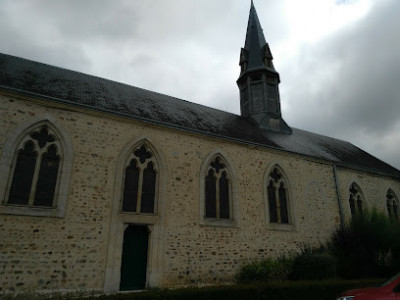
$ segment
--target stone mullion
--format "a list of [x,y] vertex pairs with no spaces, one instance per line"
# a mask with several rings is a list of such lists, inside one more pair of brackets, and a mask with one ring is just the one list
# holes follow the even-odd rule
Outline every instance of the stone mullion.
[[[37,183],[39,175],[41,160],[42,162],[42,157],[45,152],[46,151],[37,151],[37,158],[35,164],[34,174],[33,175],[31,187],[29,197],[28,206],[33,206],[35,194],[36,194]],[[35,148],[40,149],[36,142],[34,140]]]
[[139,171],[139,176],[138,185],[137,198],[136,213],[140,213],[141,205],[142,188],[143,184],[143,172],[145,168],[146,167],[142,164],[140,164],[138,165]]

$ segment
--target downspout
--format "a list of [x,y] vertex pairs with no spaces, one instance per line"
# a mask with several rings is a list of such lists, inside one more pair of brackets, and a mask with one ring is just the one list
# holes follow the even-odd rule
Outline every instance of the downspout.
[[342,202],[340,196],[338,181],[337,175],[336,164],[333,164],[333,168],[335,183],[336,192],[337,196],[339,211],[341,224],[341,228],[344,228],[344,220],[343,211]]

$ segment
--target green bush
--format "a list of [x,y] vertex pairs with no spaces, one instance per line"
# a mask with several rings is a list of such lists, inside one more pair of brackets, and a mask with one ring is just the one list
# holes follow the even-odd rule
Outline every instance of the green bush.
[[337,269],[338,275],[343,278],[362,278],[385,277],[400,267],[400,242],[398,238],[400,235],[400,227],[398,222],[389,219],[386,215],[375,210],[363,213],[362,215],[354,216],[348,225],[335,231],[328,246],[332,254],[338,260]]
[[332,255],[325,251],[318,251],[314,252],[308,251],[295,256],[291,275],[291,279],[296,280],[319,280],[331,278],[336,278],[336,259]]
[[239,271],[237,277],[237,281],[240,283],[261,282],[274,281],[280,281],[288,279],[288,276],[291,271],[292,265],[292,260],[286,257],[282,257],[276,260],[268,259],[259,262],[255,262],[248,265],[243,266]]

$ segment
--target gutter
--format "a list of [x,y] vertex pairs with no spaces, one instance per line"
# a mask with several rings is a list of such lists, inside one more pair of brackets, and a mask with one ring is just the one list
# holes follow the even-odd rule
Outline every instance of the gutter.
[[342,202],[340,196],[338,181],[337,174],[336,164],[333,164],[333,170],[335,183],[335,187],[337,196],[339,212],[341,224],[341,228],[344,229],[344,218]]

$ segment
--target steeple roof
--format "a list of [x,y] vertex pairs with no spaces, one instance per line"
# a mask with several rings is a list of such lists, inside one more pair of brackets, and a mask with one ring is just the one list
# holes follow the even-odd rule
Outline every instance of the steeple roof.
[[247,69],[259,68],[266,67],[264,63],[264,57],[266,42],[263,32],[253,1],[251,1],[251,5],[247,29],[245,44],[244,48],[247,53],[247,60],[248,62]]
[[280,78],[272,63],[273,58],[268,44],[265,39],[263,32],[253,1],[252,0],[249,16],[245,44],[241,51],[239,64],[241,68],[241,72],[237,82],[240,92],[241,115],[250,119],[263,129],[288,134],[293,132],[283,119],[281,113],[280,105],[279,88]]
[[259,48],[259,49],[266,44],[266,42],[260,22],[253,2],[252,0],[250,9],[246,38],[245,45],[245,49],[249,50],[250,49],[254,46],[255,48]]

